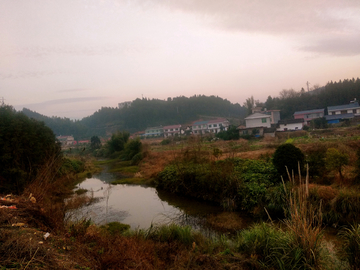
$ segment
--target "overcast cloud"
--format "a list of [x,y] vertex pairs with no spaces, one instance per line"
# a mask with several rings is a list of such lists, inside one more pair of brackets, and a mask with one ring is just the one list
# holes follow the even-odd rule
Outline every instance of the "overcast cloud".
[[270,95],[275,96],[283,89],[301,90],[307,83],[324,85],[329,81],[335,81],[359,76],[360,64],[360,0],[305,0],[299,1],[277,0],[260,1],[230,0],[225,1],[211,0],[19,0],[0,0],[0,97],[4,97],[6,102],[20,109],[24,106],[44,114],[80,118],[87,116],[104,106],[117,106],[117,103],[143,97],[164,99],[181,95],[190,96],[195,94],[216,95],[241,104],[251,95],[263,101]]

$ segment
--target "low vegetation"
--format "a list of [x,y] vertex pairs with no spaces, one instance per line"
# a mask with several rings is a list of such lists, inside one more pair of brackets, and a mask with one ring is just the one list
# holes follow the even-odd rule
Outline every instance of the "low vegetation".
[[[360,171],[359,154],[360,144],[355,135],[346,140],[329,132],[318,135],[313,131],[294,138],[223,141],[202,140],[193,137],[178,144],[171,142],[165,145],[157,144],[151,147],[140,140],[131,140],[124,131],[116,133],[109,142],[100,147],[96,138],[92,140],[94,145],[88,150],[48,156],[33,172],[20,179],[23,183],[20,189],[11,186],[14,182],[9,182],[3,191],[13,188],[17,195],[1,195],[0,222],[0,267],[20,269],[221,269],[358,269],[360,252],[359,229],[360,196],[359,187]],[[78,190],[75,196],[72,190],[75,184],[97,168],[86,156],[86,152],[111,159],[96,162],[97,166],[109,166],[110,170],[122,177],[116,183],[152,184],[161,189],[222,205],[226,213],[208,218],[210,224],[229,234],[207,237],[189,227],[172,224],[164,226],[152,226],[145,230],[130,230],[129,225],[113,222],[99,226],[86,218],[75,222],[69,216],[72,210],[91,203],[94,198],[84,190]],[[252,216],[256,222],[246,230],[231,224],[237,212],[245,212]],[[326,227],[335,228],[340,235],[334,237],[340,244],[334,245],[325,238]],[[17,147],[13,156],[22,160],[22,149]],[[356,129],[349,129],[345,133],[356,133]],[[24,181],[28,175],[33,175],[30,181]]]

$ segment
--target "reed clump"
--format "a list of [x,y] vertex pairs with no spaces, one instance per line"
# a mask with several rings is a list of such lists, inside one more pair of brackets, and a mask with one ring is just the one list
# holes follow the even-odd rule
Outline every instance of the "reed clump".
[[360,224],[355,224],[341,230],[339,234],[340,236],[344,241],[342,247],[342,256],[349,264],[351,268],[351,269],[355,270],[356,269],[360,269]]

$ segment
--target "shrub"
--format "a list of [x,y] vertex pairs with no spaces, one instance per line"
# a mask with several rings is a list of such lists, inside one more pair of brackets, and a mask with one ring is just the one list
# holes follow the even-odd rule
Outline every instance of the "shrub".
[[138,153],[132,157],[131,161],[131,165],[138,165],[141,161],[143,158],[143,157],[142,153]]
[[127,143],[130,136],[131,135],[127,132],[125,131],[123,132],[117,132],[113,134],[112,135],[111,139],[107,142],[107,146],[109,151],[109,154],[113,154],[114,152],[118,152],[124,150],[125,146],[126,142]]
[[130,140],[130,141],[126,143],[125,148],[123,154],[124,159],[127,160],[132,160],[133,157],[138,154],[141,153],[142,149],[142,144],[139,138],[134,140]]
[[171,140],[167,138],[167,139],[162,140],[160,144],[163,145],[169,145],[171,142]]
[[286,168],[287,167],[290,173],[293,171],[296,173],[298,171],[298,167],[299,163],[301,168],[303,167],[304,159],[304,155],[300,149],[291,144],[283,144],[278,147],[275,152],[273,156],[273,163],[279,174],[283,175],[284,177],[287,173]]
[[348,261],[353,270],[354,269],[360,269],[360,224],[359,224],[349,227],[351,228],[346,228],[342,230],[339,234],[344,241],[343,248],[343,258]]

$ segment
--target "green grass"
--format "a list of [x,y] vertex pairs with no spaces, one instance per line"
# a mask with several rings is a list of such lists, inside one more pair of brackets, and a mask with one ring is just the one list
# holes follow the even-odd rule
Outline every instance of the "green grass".
[[351,267],[351,269],[360,269],[360,224],[357,224],[344,229],[339,233],[341,238],[344,240],[343,251],[343,256],[345,260],[347,260]]
[[115,185],[120,184],[126,184],[147,185],[151,185],[152,181],[153,181],[152,179],[140,178],[131,177],[129,178],[122,178],[111,182],[111,184]]
[[119,167],[113,168],[109,171],[112,172],[119,172],[129,174],[133,174],[139,171],[139,167],[137,166],[127,166],[125,167]]

